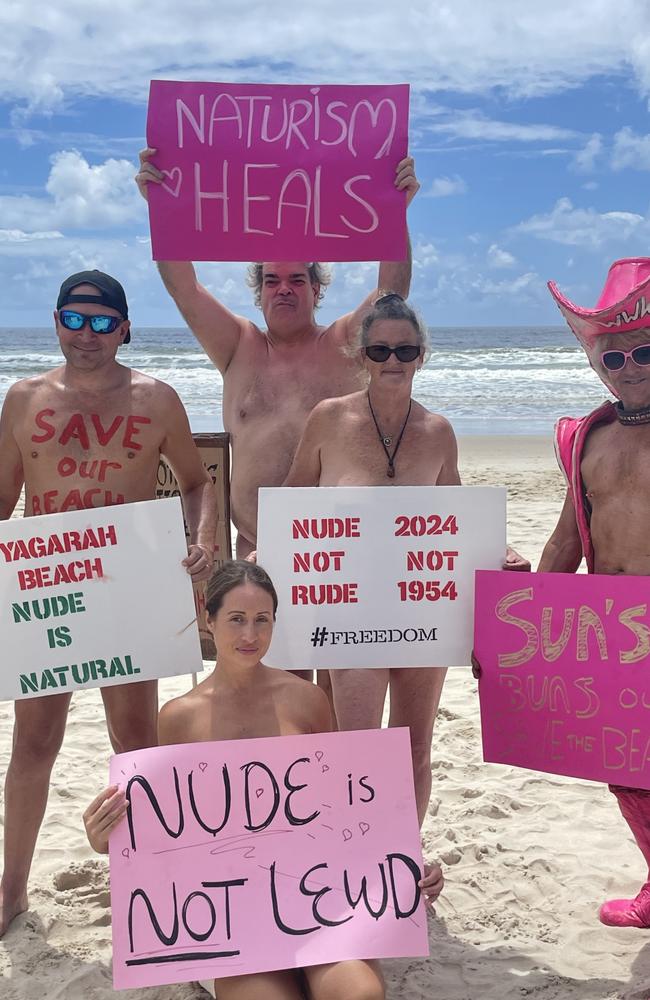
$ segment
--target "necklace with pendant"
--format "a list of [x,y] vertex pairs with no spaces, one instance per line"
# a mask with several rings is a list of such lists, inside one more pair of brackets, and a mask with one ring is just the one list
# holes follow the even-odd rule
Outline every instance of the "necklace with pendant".
[[621,401],[615,404],[617,418],[620,423],[627,426],[632,426],[650,423],[650,407],[646,407],[640,410],[633,411],[625,410]]
[[383,434],[379,427],[368,393],[368,404],[373,421],[388,462],[386,474],[387,478],[395,478],[395,473],[394,462],[408,421],[410,416],[412,404],[412,400],[409,400],[409,407],[394,448],[391,455],[388,449],[394,439],[391,436]]

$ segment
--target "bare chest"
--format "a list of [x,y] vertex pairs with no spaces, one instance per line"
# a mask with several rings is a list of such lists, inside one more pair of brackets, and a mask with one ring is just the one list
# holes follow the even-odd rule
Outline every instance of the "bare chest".
[[285,706],[263,692],[242,699],[229,693],[220,692],[218,698],[219,712],[214,713],[214,705],[210,705],[195,714],[192,728],[191,741],[254,739],[288,735],[299,735],[305,732],[297,713],[291,711]]
[[436,435],[415,424],[407,426],[398,444],[399,434],[390,438],[390,443],[385,443],[374,426],[366,420],[351,420],[334,430],[330,439],[324,442],[321,451],[321,486],[423,486],[436,484],[445,458],[437,446]]
[[360,376],[356,365],[334,346],[319,343],[284,354],[270,349],[250,351],[247,358],[237,358],[224,377],[224,424],[229,431],[241,430],[248,424],[271,416],[279,421],[302,422],[318,402],[324,399],[345,395],[360,388]]
[[82,406],[79,400],[60,399],[53,395],[39,399],[37,395],[33,405],[27,408],[14,431],[22,457],[27,494],[26,512],[36,514],[108,505],[152,497],[162,434],[151,414],[147,414],[144,407],[125,400],[121,405],[119,401],[108,407],[99,402],[93,406]]
[[647,496],[650,489],[650,426],[630,428],[612,424],[593,433],[589,438],[581,467],[582,477],[592,506],[618,498],[632,502],[636,496]]

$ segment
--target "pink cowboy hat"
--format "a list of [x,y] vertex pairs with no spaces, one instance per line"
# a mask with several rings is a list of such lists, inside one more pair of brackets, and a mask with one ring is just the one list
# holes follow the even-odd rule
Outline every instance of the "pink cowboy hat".
[[610,267],[602,293],[594,308],[584,308],[571,303],[559,290],[555,282],[548,282],[548,287],[570,328],[585,348],[591,348],[595,338],[602,334],[638,330],[650,326],[650,257],[616,260]]

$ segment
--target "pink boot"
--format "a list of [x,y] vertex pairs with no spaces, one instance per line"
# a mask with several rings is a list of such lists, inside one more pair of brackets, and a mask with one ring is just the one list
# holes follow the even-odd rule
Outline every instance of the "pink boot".
[[607,901],[599,908],[599,918],[602,923],[609,926],[623,927],[650,928],[650,882],[646,882],[634,899],[616,899]]
[[[616,797],[621,811],[649,867],[650,880],[650,791],[642,789],[635,789],[610,785],[610,790]],[[650,928],[650,881],[646,881],[634,899],[616,899],[607,901],[600,907],[599,918],[602,923],[611,926],[623,927]]]

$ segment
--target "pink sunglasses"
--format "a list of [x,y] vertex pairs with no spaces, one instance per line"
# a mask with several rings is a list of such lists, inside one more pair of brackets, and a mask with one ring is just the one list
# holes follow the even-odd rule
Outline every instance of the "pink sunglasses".
[[603,367],[609,371],[617,371],[623,369],[629,357],[637,365],[643,367],[650,365],[650,344],[644,344],[636,347],[629,351],[617,349],[609,350],[602,352],[600,358]]

